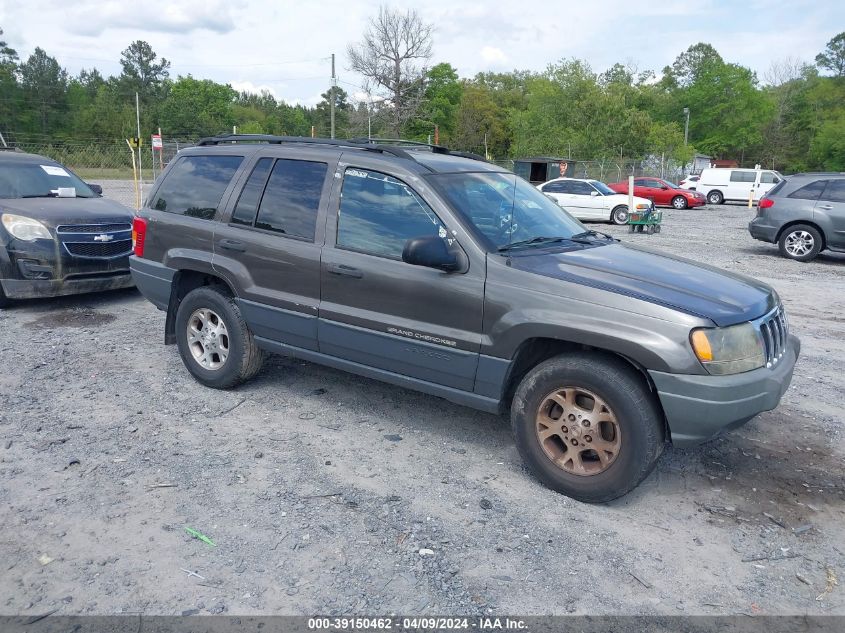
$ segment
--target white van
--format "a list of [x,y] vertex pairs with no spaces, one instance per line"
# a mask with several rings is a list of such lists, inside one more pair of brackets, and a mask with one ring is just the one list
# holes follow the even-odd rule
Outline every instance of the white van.
[[757,201],[767,192],[783,179],[782,175],[776,171],[771,170],[732,168],[704,168],[701,173],[699,180],[695,186],[695,190],[703,194],[710,204],[721,204],[726,201],[738,201],[747,202],[750,194],[753,201]]

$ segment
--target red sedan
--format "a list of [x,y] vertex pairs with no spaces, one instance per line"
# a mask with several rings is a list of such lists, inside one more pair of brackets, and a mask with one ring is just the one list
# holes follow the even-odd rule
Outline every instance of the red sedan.
[[[679,209],[683,209],[706,205],[706,198],[701,194],[695,191],[681,189],[676,185],[662,179],[649,177],[639,177],[634,179],[634,195],[640,197],[652,200],[656,206],[669,206]],[[611,189],[619,193],[628,194],[628,181],[608,184]]]

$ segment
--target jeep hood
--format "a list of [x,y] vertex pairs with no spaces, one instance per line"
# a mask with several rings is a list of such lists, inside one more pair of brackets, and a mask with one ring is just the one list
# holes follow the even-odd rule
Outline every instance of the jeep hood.
[[100,197],[94,198],[70,198],[44,197],[42,198],[22,198],[0,199],[0,213],[12,213],[37,220],[52,228],[60,224],[109,223],[116,222],[132,222],[133,212],[126,207],[112,200]]
[[535,252],[523,251],[511,258],[512,268],[539,275],[593,287],[647,301],[711,320],[718,326],[726,326],[758,318],[774,308],[777,302],[777,296],[771,287],[750,277],[724,271],[708,265],[634,246],[618,243],[612,243],[552,253],[547,249]]

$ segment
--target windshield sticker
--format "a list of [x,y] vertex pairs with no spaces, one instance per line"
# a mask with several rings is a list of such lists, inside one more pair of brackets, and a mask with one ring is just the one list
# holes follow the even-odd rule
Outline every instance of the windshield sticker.
[[444,227],[440,226],[438,232],[438,234],[441,239],[446,238],[448,234]]
[[368,177],[368,173],[364,171],[354,170],[356,169],[347,169],[346,172],[347,175],[353,176],[361,178],[366,178]]
[[53,165],[39,165],[47,174],[54,176],[70,177],[67,171],[65,171],[62,167]]

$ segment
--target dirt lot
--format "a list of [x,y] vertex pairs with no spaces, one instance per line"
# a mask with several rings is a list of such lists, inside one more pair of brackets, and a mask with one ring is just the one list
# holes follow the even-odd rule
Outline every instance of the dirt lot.
[[[183,368],[175,348],[162,345],[164,316],[133,291],[22,303],[0,315],[0,614],[141,612],[146,614],[227,613],[652,614],[845,614],[845,486],[842,406],[845,396],[845,256],[824,255],[810,265],[781,260],[774,247],[751,240],[744,228],[751,212],[739,206],[669,212],[661,235],[631,235],[613,227],[618,236],[762,278],[778,289],[804,347],[795,378],[779,409],[765,414],[738,431],[693,450],[667,450],[654,474],[631,495],[605,506],[586,506],[544,489],[525,472],[510,437],[507,421],[437,399],[303,362],[273,356],[256,380],[234,391],[220,392],[198,386]],[[207,535],[214,547],[188,535],[186,526]]]

